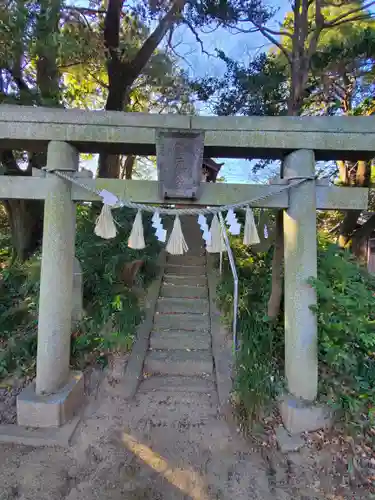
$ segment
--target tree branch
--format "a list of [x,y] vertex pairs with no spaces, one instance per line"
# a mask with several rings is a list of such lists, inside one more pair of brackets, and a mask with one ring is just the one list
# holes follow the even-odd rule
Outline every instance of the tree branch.
[[[375,0],[372,0],[366,4],[366,3],[360,7],[355,8],[349,11],[338,16],[334,19],[327,23],[325,21],[324,27],[331,27],[336,25],[336,23],[344,19],[345,19],[347,20],[344,22],[349,22],[353,20],[352,18],[348,19],[346,19],[347,18],[353,14],[355,14],[359,12],[362,12],[367,9],[375,5]],[[368,16],[371,16],[370,12]]]
[[370,19],[374,17],[373,15],[369,13],[369,14],[366,15],[366,14],[355,16],[357,17],[352,17],[349,19],[342,19],[342,20],[337,22],[334,24],[325,25],[324,27],[337,27],[347,23],[357,21],[366,20]]
[[155,50],[158,46],[172,25],[180,15],[185,4],[186,0],[176,0],[173,4],[171,8],[167,13],[160,21],[158,25],[146,40],[130,64],[130,79],[136,79],[145,66]]
[[119,46],[120,22],[119,23],[123,2],[123,0],[109,0],[108,7],[104,23],[104,39],[106,48],[110,51],[111,55],[115,53]]
[[199,35],[192,24],[187,20],[184,20],[184,24],[186,24],[189,28],[195,37],[196,41],[200,44],[202,53],[206,54],[206,55],[210,56],[210,55],[204,48],[203,42],[199,36]]
[[291,55],[288,51],[285,46],[284,46],[273,36],[263,27],[257,24],[253,21],[251,21],[254,26],[258,29],[260,33],[272,43],[279,48],[282,53],[284,54],[287,59],[289,64],[292,65],[292,59]]
[[28,86],[20,74],[19,75],[17,70],[10,68],[6,67],[4,68],[0,68],[8,72],[9,74],[17,85],[20,92],[23,92],[27,94],[31,99],[34,102],[41,106],[43,103],[41,97],[38,93],[36,93],[31,89]]
[[287,36],[291,38],[293,37],[293,34],[289,32],[285,31],[281,31],[273,30],[267,27],[262,27],[263,30],[268,33],[272,35],[279,36]]
[[103,9],[95,9],[86,7],[82,7],[65,5],[63,8],[68,11],[75,11],[81,13],[93,15],[105,14],[107,10]]

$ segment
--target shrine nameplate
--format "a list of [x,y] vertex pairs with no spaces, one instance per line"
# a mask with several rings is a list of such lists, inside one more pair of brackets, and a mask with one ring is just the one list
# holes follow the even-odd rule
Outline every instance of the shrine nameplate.
[[199,196],[199,190],[202,177],[202,168],[204,145],[204,133],[197,131],[188,132],[168,131],[156,130],[156,146],[158,178],[161,192],[161,196],[165,199],[197,199]]

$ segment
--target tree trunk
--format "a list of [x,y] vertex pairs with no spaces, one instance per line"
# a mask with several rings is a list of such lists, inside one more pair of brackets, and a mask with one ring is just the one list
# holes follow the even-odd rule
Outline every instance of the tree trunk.
[[[20,200],[11,199],[2,201],[7,214],[10,228],[13,248],[16,256],[19,260],[23,261],[30,257],[39,246],[42,240],[43,224],[43,202],[39,200]],[[42,161],[41,156],[32,156],[30,160],[28,170],[22,171],[19,169],[15,158],[13,152],[8,150],[1,154],[1,162],[5,167],[7,175],[16,176],[30,176],[32,171],[32,167],[38,161]]]
[[[44,105],[59,105],[59,75],[57,64],[58,39],[54,35],[58,33],[61,7],[61,0],[41,0],[40,9],[37,19],[35,36],[36,40],[36,55],[37,83],[41,97],[40,102]],[[12,234],[12,243],[17,257],[22,261],[30,257],[39,246],[42,240],[43,226],[43,202],[38,200],[7,200],[3,202],[7,213]],[[17,162],[12,151],[2,151],[1,160],[6,169],[6,175],[27,176],[32,175],[32,168],[40,168],[46,165],[46,153],[36,153],[29,155],[29,163],[27,171],[21,171],[18,167]],[[20,91],[29,92],[27,86],[23,82],[21,66],[13,68],[13,75]]]
[[275,236],[274,250],[272,264],[272,283],[271,294],[268,303],[268,317],[272,320],[276,320],[280,312],[281,301],[283,293],[283,272],[282,274],[283,264],[284,243],[283,236],[283,211],[279,210],[276,217]]
[[125,175],[125,179],[127,180],[131,180],[132,178],[134,165],[135,165],[136,156],[132,155],[130,155],[126,158],[124,167]]
[[98,177],[105,178],[113,178],[118,179],[120,176],[120,159],[118,155],[112,155],[106,152],[104,152],[99,155],[99,160]]
[[[340,180],[343,185],[359,187],[368,187],[370,183],[371,171],[371,162],[365,161],[358,161],[357,163],[349,162],[338,162],[340,176]],[[338,240],[338,244],[342,249],[350,246],[353,235],[355,233],[361,211],[355,210],[357,211],[347,211],[341,225]],[[358,250],[358,241],[357,243],[357,252]]]
[[43,219],[41,215],[43,211],[43,202],[38,200],[12,200],[4,201],[4,206],[7,213],[9,223],[11,231],[13,248],[18,259],[24,261],[30,257],[37,249],[41,244],[43,229]]
[[[124,62],[119,55],[120,49],[120,25],[123,0],[109,0],[104,23],[104,43],[108,53],[107,68],[109,83],[109,90],[105,110],[123,111],[128,100],[132,85],[139,76],[146,65],[168,31],[177,20],[185,4],[186,0],[175,0],[170,9],[160,21],[154,30],[145,41],[132,60]],[[108,153],[102,153],[99,158],[98,176],[106,178],[119,178],[120,174],[120,162],[114,160],[112,155]]]

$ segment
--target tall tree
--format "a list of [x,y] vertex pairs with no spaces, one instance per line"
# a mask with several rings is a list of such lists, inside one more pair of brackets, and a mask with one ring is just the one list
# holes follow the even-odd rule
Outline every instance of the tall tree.
[[[251,27],[239,27],[239,31],[248,33],[258,30],[273,46],[271,53],[258,55],[247,67],[229,59],[223,54],[218,54],[227,64],[227,74],[222,82],[208,78],[197,86],[200,97],[216,96],[216,110],[226,114],[283,114],[291,116],[297,116],[308,112],[308,104],[314,94],[316,105],[319,91],[327,88],[327,79],[330,78],[332,88],[334,77],[327,76],[319,62],[321,50],[335,40],[340,32],[342,42],[348,29],[353,33],[358,24],[369,22],[371,15],[369,9],[375,2],[347,2],[340,0],[293,0],[292,11],[286,17],[280,29],[273,29],[266,23],[260,23],[254,19],[249,19]],[[268,316],[275,319],[279,314],[282,294],[283,234],[281,213],[277,216],[276,241],[273,258],[272,281],[272,290],[268,306]],[[279,176],[283,176],[282,163]],[[361,52],[362,62],[365,55]],[[231,85],[228,90],[228,81]]]
[[[35,104],[54,105],[58,104],[60,96],[59,81],[59,74],[57,66],[57,39],[61,5],[60,0],[43,0],[39,2],[31,1],[13,0],[1,9],[0,16],[4,19],[0,36],[4,52],[0,54],[2,84],[2,100],[27,104]],[[40,242],[42,231],[42,219],[43,205],[40,201],[28,200],[6,200],[4,205],[7,212],[12,233],[13,243],[17,255],[22,259],[27,258],[36,248]],[[26,157],[22,155],[26,168],[20,169],[17,160],[19,153],[4,150],[1,154],[1,159],[8,175],[31,175],[34,167],[38,168],[45,164],[45,155],[30,154]],[[36,88],[32,89],[29,85],[32,78],[36,81]],[[7,87],[9,92],[4,92]]]
[[[139,103],[139,81],[145,76],[149,84],[151,80],[147,78],[147,70],[152,71],[154,61],[166,59],[158,47],[169,32],[169,42],[174,31],[181,23],[185,23],[199,39],[196,29],[207,24],[233,27],[244,17],[250,15],[262,21],[268,18],[267,11],[262,6],[260,0],[245,0],[239,4],[234,0],[225,0],[218,5],[215,0],[190,3],[186,0],[163,1],[155,3],[139,2],[124,7],[123,0],[109,0],[103,4],[102,0],[92,0],[87,7],[63,4],[60,0],[8,0],[0,6],[0,101],[34,105],[78,105],[92,108],[102,104],[108,110],[123,110]],[[36,247],[41,237],[41,204],[30,201],[6,202],[12,229],[14,245],[18,256],[24,260]],[[24,152],[2,151],[1,162],[7,175],[31,175],[32,167],[39,167],[45,163],[45,155],[25,156]],[[101,154],[99,169],[99,175],[119,177],[119,158]],[[94,54],[104,54],[105,79],[103,70],[95,72]],[[180,105],[175,97],[173,111],[183,112],[189,109],[189,99]],[[167,71],[171,81],[180,81],[181,85],[172,85],[174,89],[183,87],[183,75],[179,78],[176,72]],[[160,102],[166,110],[171,103],[170,96]],[[79,66],[82,71],[81,75],[88,71],[85,85],[77,70]],[[156,27],[151,31],[145,27],[152,22]],[[98,92],[94,98],[94,81]],[[131,163],[127,163],[129,176]],[[19,169],[20,157],[23,168]],[[135,98],[132,104],[132,91]]]

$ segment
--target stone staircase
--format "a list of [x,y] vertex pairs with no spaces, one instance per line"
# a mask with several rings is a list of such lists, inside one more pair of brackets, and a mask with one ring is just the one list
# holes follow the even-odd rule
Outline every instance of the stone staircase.
[[[168,381],[161,381],[160,377],[173,377],[173,384],[183,389],[184,385],[204,389],[203,379],[209,381],[213,379],[213,359],[211,345],[210,318],[206,262],[206,257],[202,242],[201,233],[194,217],[186,217],[181,219],[182,228],[189,247],[189,253],[183,256],[168,256],[156,309],[149,346],[144,365],[144,371],[147,377],[159,377],[159,381],[164,387],[168,387]],[[188,382],[183,378],[189,377]]]

